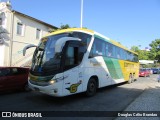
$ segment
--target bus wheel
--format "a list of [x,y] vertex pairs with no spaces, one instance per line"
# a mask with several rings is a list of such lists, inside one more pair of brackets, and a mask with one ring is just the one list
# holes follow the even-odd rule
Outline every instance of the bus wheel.
[[128,82],[129,84],[132,83],[132,74],[130,74]]
[[88,83],[87,88],[86,95],[90,97],[91,96],[92,96],[96,94],[97,84],[96,80],[94,78],[90,78],[90,79]]
[[135,74],[133,74],[132,81],[133,83],[135,80]]

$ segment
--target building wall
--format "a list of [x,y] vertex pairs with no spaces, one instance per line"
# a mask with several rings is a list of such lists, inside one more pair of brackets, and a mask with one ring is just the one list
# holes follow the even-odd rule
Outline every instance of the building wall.
[[[0,45],[0,51],[3,51],[3,53],[0,53],[0,66],[25,66],[25,63],[27,63],[30,61],[31,61],[32,56],[35,49],[36,48],[32,48],[28,50],[27,49],[26,56],[23,56],[23,49],[26,45],[30,44],[34,44],[36,45],[39,43],[40,39],[36,39],[36,30],[40,28],[41,32],[40,36],[42,37],[46,35],[50,29],[53,29],[44,24],[41,23],[31,18],[24,15],[22,15],[16,12],[12,12],[11,10],[6,8],[5,11],[3,8],[3,10],[5,13],[5,28],[8,32],[10,34],[6,34],[6,38],[7,36],[9,40],[5,40],[5,43],[2,45]],[[24,28],[24,34],[22,35],[18,35],[17,32],[17,23],[19,23],[23,24]]]
[[[40,29],[40,35],[41,37],[47,34],[49,29],[50,29],[50,28],[46,26],[31,19],[25,17],[18,14],[13,13],[14,18],[13,21],[13,41],[12,45],[13,43],[12,52],[12,61],[11,59],[12,63],[11,62],[12,66],[20,66],[22,65],[29,60],[30,60],[33,54],[34,49],[32,50],[27,50],[27,52],[26,56],[23,56],[23,48],[28,44],[35,44],[37,45],[39,43],[40,39],[36,39],[36,33],[37,29]],[[17,24],[18,22],[23,24],[24,28],[23,27],[24,31],[24,34],[22,36],[17,34]]]
[[5,41],[4,40],[4,44],[0,44],[0,66],[8,66],[9,64],[9,53],[10,39],[10,30],[9,25],[12,23],[9,23],[10,19],[10,14],[11,12],[7,7],[5,2],[1,2],[3,3],[0,3],[0,12],[5,14],[2,15],[4,16],[0,16],[1,17],[3,21],[1,27],[1,28],[7,30],[5,31],[9,33],[9,34],[5,33],[0,33],[3,37]]

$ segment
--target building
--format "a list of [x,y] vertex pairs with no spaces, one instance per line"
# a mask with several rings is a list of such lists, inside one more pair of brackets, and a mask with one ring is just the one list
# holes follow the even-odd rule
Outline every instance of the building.
[[139,63],[143,65],[144,64],[154,64],[154,60],[139,60]]
[[10,2],[0,2],[0,66],[25,66],[30,62],[35,48],[31,48],[30,50],[27,50],[27,53],[25,57],[22,55],[24,46],[28,45],[29,44],[38,44],[41,37],[53,30],[58,28],[56,27],[44,22],[37,19],[24,14],[14,10],[12,10],[12,7]]

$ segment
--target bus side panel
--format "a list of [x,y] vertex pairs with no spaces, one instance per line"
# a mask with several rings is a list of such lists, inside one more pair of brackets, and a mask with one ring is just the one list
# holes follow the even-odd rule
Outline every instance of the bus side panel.
[[[101,88],[99,87],[104,87],[112,84],[111,78],[107,67],[104,60],[102,56],[97,56],[93,58],[90,58],[89,61],[91,62],[88,62],[88,66],[90,66],[90,68],[94,70],[93,73],[90,73],[90,77],[95,76],[99,77],[98,78],[98,87]],[[87,70],[86,72],[88,72]]]
[[122,68],[118,60],[118,59],[104,57],[104,60],[109,71],[110,75],[111,76],[113,80],[119,80],[124,79],[124,76],[122,72]]
[[91,67],[85,67],[87,68],[83,68],[83,72],[84,76],[82,82],[83,90],[81,91],[86,91],[87,89],[88,82],[91,76],[95,75],[94,72],[95,74],[95,70]]
[[120,65],[121,67],[122,73],[124,77],[124,80],[127,81],[129,80],[130,68],[125,66],[126,62],[125,64],[126,61],[122,60],[119,60]]
[[122,71],[125,81],[128,81],[129,79],[130,74],[134,75],[132,74],[134,74],[135,79],[137,79],[139,75],[139,63],[129,62],[130,61],[119,60],[119,61]]

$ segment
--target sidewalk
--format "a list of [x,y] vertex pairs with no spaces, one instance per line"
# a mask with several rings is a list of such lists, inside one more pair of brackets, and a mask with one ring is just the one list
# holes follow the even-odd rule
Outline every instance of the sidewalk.
[[[128,106],[124,111],[145,111],[143,112],[148,111],[159,111],[160,113],[160,82],[159,84],[156,80],[154,81],[149,84],[148,83],[148,88],[145,89],[143,93]],[[116,120],[160,120],[160,117],[117,117]]]

